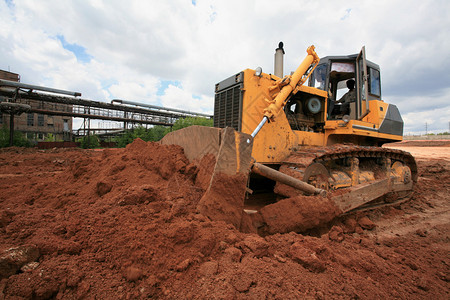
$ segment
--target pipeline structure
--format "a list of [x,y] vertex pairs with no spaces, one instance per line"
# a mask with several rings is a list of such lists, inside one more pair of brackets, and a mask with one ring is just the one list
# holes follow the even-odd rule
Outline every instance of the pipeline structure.
[[[185,110],[176,109],[117,99],[112,100],[110,103],[79,98],[82,93],[44,87],[6,80],[0,80],[0,112],[6,113],[10,114],[11,118],[10,126],[14,127],[14,115],[19,115],[23,113],[34,113],[52,116],[62,116],[79,118],[83,118],[85,122],[92,119],[113,121],[125,123],[123,129],[126,129],[128,124],[141,124],[171,126],[179,119],[189,117],[195,117],[212,118],[212,115],[193,112]],[[45,105],[34,106],[30,104],[37,101],[43,103],[53,103],[51,110]],[[90,130],[85,128],[84,134]]]

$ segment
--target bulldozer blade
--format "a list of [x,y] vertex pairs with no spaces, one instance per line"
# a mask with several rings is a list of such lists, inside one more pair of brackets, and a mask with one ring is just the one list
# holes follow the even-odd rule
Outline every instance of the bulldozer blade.
[[192,126],[171,133],[164,138],[161,142],[164,144],[176,144],[182,146],[188,159],[193,160],[200,159],[207,154],[212,154],[216,156],[216,161],[209,185],[197,206],[199,212],[215,221],[224,221],[235,226],[238,230],[240,228],[242,216],[244,212],[244,202],[251,165],[252,139],[250,135],[235,131],[234,129],[229,127],[222,129],[198,126]]
[[208,154],[212,154],[217,157],[220,145],[221,136],[223,130],[219,128],[208,127],[202,126],[195,125],[184,128],[169,133],[161,140],[161,144],[173,144],[181,146],[184,150],[184,153],[191,162],[197,159],[199,159]]
[[245,196],[247,189],[247,185],[251,164],[252,139],[249,135],[238,132],[231,128],[224,128],[221,142],[214,171],[208,188],[198,204],[197,209],[203,214],[216,221],[224,221],[233,225],[238,229],[240,228],[244,206]]

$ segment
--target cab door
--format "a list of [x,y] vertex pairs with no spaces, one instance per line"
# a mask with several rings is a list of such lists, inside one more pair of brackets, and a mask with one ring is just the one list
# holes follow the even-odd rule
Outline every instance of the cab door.
[[365,46],[363,46],[357,58],[356,63],[356,87],[357,91],[356,112],[356,119],[360,120],[369,113],[369,108],[368,87],[368,83],[367,66],[365,52]]

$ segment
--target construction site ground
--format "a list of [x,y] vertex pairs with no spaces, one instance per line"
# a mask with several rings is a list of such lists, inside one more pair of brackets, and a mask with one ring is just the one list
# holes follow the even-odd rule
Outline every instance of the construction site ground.
[[419,176],[412,199],[402,204],[343,216],[325,228],[319,228],[307,234],[291,233],[262,236],[242,233],[228,223],[211,221],[197,212],[196,205],[203,193],[211,171],[211,162],[206,159],[196,165],[185,158],[182,148],[137,140],[124,149],[106,149],[102,150],[5,148],[0,150],[0,299],[138,299],[149,298],[174,299],[450,299],[450,141],[411,141],[385,145],[411,152],[418,160]]

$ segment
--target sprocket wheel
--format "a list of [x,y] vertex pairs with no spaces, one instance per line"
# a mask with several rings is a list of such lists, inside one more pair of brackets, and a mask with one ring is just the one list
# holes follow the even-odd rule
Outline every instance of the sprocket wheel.
[[308,183],[318,188],[324,189],[325,190],[329,190],[330,186],[330,182],[329,181],[331,177],[327,169],[323,164],[319,163],[313,163],[307,167],[304,173],[303,180],[303,181]]

